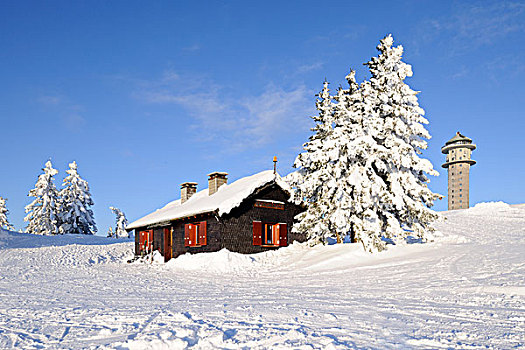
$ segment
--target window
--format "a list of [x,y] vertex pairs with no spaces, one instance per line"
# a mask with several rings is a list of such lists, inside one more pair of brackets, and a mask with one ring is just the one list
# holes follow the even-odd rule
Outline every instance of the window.
[[460,192],[462,192],[462,189],[459,189]]
[[462,164],[458,165],[461,167],[462,167]]
[[462,197],[462,194],[460,194],[459,197]]
[[460,171],[459,174],[462,174],[462,171]]
[[206,221],[201,222],[191,223],[185,225],[184,245],[187,247],[198,247],[202,246],[207,245],[207,228]]
[[459,185],[460,186],[462,186],[461,182]]
[[262,226],[262,245],[276,245],[278,241],[278,225],[276,224],[263,223]]
[[253,245],[262,246],[287,246],[287,223],[265,223],[258,221],[253,221]]

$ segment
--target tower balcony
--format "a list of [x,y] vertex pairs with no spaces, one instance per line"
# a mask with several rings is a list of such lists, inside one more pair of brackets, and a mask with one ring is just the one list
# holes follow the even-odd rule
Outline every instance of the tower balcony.
[[462,160],[457,160],[445,162],[442,166],[444,168],[448,168],[450,165],[462,163],[466,163],[470,165],[471,166],[476,164],[476,161],[471,159],[460,159]]
[[476,149],[476,145],[471,143],[454,143],[452,144],[446,145],[441,148],[441,152],[444,154],[448,154],[450,150],[458,148],[466,148],[472,150]]

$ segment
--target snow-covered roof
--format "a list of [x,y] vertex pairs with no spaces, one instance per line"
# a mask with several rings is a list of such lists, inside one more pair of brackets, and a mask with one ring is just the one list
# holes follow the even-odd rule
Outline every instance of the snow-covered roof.
[[129,224],[125,229],[129,230],[154,224],[178,219],[209,212],[216,212],[220,216],[228,213],[233,209],[239,206],[244,200],[258,189],[274,181],[283,189],[290,192],[290,186],[276,173],[274,174],[273,170],[268,170],[246,177],[242,178],[230,184],[223,184],[215,193],[210,196],[207,188],[196,193],[182,205],[180,199],[171,202],[159,209]]

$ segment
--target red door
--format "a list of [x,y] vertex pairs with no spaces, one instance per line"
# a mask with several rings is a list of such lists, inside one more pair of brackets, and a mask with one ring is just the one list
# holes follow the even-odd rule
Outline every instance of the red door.
[[172,232],[171,228],[165,228],[164,231],[164,254],[165,262],[169,261],[172,257]]

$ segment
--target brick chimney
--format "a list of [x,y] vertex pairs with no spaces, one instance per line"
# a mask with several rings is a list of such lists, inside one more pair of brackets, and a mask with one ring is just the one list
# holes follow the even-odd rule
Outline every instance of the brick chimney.
[[224,172],[215,172],[208,174],[209,196],[210,194],[210,196],[217,192],[217,191],[221,185],[227,184],[227,177],[228,173]]
[[197,189],[197,183],[193,182],[186,182],[182,184],[181,185],[181,204],[182,204],[187,201],[190,197],[196,193]]

